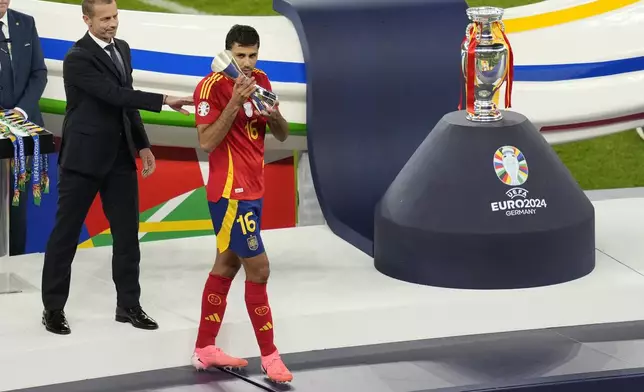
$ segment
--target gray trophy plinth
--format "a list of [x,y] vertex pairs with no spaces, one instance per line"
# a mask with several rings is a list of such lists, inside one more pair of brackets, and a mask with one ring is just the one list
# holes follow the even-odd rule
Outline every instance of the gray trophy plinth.
[[590,273],[595,265],[595,246],[594,207],[551,147],[531,122],[520,113],[504,111],[502,121],[482,123],[467,121],[464,111],[456,111],[444,116],[421,144],[390,186],[376,207],[374,254],[375,267],[384,274],[405,281],[434,286],[473,289],[510,289],[550,285],[572,280]]

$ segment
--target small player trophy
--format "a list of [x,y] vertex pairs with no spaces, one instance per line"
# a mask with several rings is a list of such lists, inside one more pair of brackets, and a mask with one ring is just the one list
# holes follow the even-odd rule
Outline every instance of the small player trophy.
[[462,70],[465,81],[467,119],[476,122],[483,122],[498,121],[502,119],[502,114],[498,107],[499,89],[506,81],[505,107],[510,109],[513,78],[513,52],[505,33],[505,27],[502,21],[504,10],[496,7],[476,7],[467,9],[467,16],[471,20],[466,29],[466,34],[461,47]]
[[[213,60],[211,64],[211,68],[213,72],[219,72],[225,75],[235,81],[240,75],[244,76],[244,74],[235,60],[232,54],[229,50],[225,50],[217,55]],[[250,96],[255,107],[260,112],[265,111],[268,109],[273,109],[278,100],[278,98],[276,94],[256,84],[256,91]]]

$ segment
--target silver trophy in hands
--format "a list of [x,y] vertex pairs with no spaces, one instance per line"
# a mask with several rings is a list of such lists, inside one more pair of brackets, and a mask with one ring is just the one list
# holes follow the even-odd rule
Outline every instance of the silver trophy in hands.
[[[213,60],[211,64],[211,68],[213,72],[220,72],[234,81],[241,75],[246,77],[239,66],[236,62],[232,54],[229,50],[225,50],[217,55]],[[278,100],[278,98],[276,94],[256,84],[254,93],[250,96],[255,108],[261,113],[269,110],[266,109],[273,109]]]

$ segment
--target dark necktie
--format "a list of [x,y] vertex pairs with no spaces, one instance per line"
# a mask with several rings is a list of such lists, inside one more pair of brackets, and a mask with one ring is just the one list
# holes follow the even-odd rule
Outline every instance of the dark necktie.
[[7,41],[8,41],[2,29],[3,23],[0,21],[0,108],[13,108],[15,104],[15,98],[13,88],[14,77],[13,72],[13,67],[10,55],[10,46]]
[[114,44],[110,44],[105,47],[110,52],[110,56],[121,76],[122,80],[125,80],[125,71],[121,62],[117,54]]
[[0,62],[3,69],[12,69],[11,59],[10,55],[10,51],[8,41],[3,31],[4,22],[0,21],[0,49],[3,53],[0,53]]

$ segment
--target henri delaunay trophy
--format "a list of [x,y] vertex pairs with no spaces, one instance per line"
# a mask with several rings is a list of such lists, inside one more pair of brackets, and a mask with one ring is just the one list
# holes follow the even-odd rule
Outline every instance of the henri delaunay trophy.
[[[229,50],[225,50],[217,55],[213,60],[211,64],[211,68],[213,72],[219,72],[225,75],[234,81],[241,75],[244,75],[231,52]],[[256,91],[250,96],[255,107],[259,112],[266,111],[266,108],[273,109],[278,100],[278,98],[276,94],[256,84]]]
[[496,7],[475,7],[467,9],[467,15],[471,22],[466,29],[466,34],[461,47],[462,70],[465,81],[467,119],[472,121],[481,122],[498,121],[502,119],[502,114],[499,108],[499,91],[504,82],[507,82],[505,96],[505,108],[511,107],[511,99],[513,76],[513,54],[512,49],[505,33],[505,27],[502,21],[504,10]]

